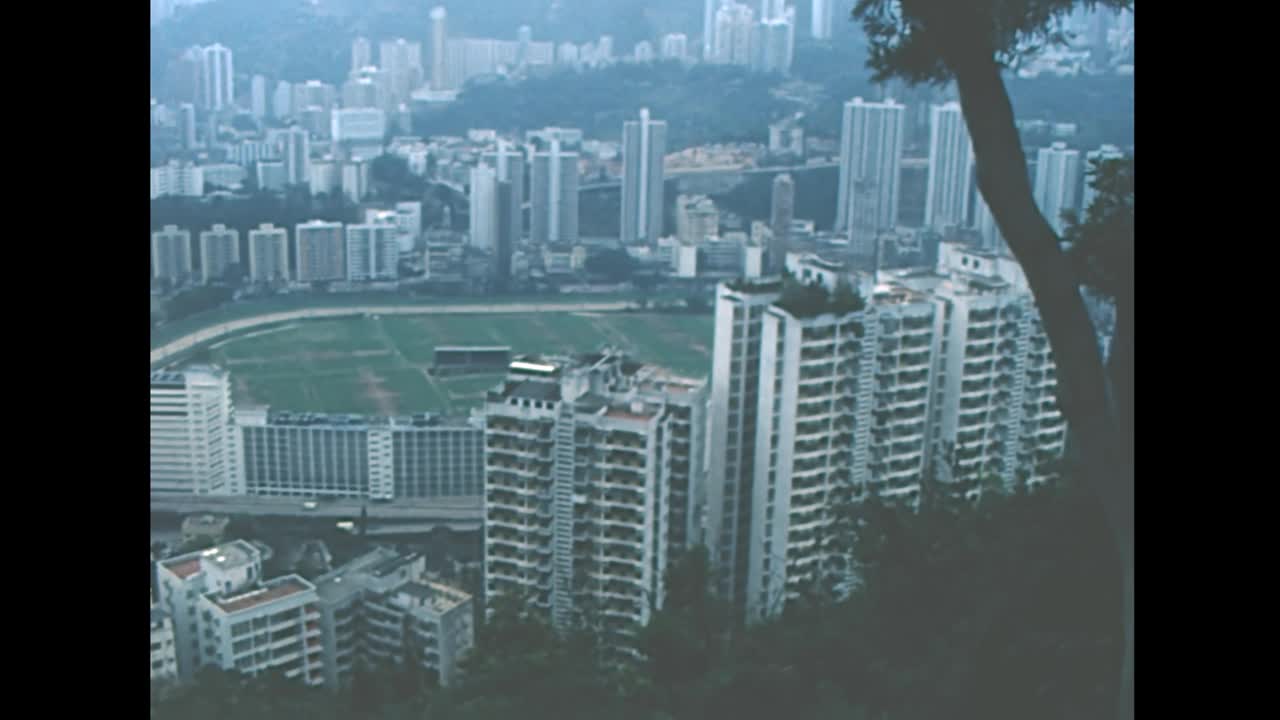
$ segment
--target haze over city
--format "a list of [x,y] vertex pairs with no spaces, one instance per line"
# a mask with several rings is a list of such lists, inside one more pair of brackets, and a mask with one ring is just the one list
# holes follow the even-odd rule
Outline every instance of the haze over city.
[[637,718],[1132,717],[1132,332],[1134,16],[1132,0],[1028,0],[1004,4],[833,0],[379,0],[151,0],[151,717]]

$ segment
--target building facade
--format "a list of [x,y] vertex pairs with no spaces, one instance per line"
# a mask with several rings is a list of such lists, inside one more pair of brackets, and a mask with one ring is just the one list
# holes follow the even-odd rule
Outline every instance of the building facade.
[[[837,211],[834,228],[838,232],[845,231],[871,233],[896,227],[897,221],[905,113],[905,107],[891,100],[883,102],[867,102],[857,98],[845,103],[842,126]],[[863,239],[851,237],[851,241]]]
[[621,226],[621,242],[626,245],[655,240],[662,235],[664,203],[664,163],[666,147],[667,125],[665,121],[651,119],[647,108],[641,108],[639,120],[625,122],[623,128],[623,160]]
[[178,675],[174,632],[171,618],[163,609],[157,608],[153,602],[150,611],[150,652],[151,672],[150,677],[152,683],[176,680]]
[[396,225],[389,223],[378,224],[352,224],[346,226],[346,278],[348,282],[395,281],[398,277],[399,243],[397,238],[398,232]]
[[230,229],[221,224],[215,224],[212,228],[200,233],[201,270],[203,282],[207,284],[224,279],[230,265],[240,263],[239,231]]
[[345,243],[343,236],[343,227],[341,223],[315,220],[296,225],[294,237],[295,250],[294,254],[297,264],[295,277],[298,282],[306,283],[343,280],[346,275]]
[[166,278],[175,286],[191,280],[193,268],[190,231],[169,225],[151,234],[151,253],[152,277],[156,279]]
[[423,555],[417,554],[401,555],[387,548],[378,548],[316,579],[322,622],[326,685],[337,687],[349,680],[358,661],[374,665],[414,662],[434,676],[442,686],[448,686],[457,675],[459,662],[474,645],[472,598],[466,592],[429,580]]
[[487,597],[525,596],[527,609],[544,614],[557,627],[566,628],[579,618],[597,622],[607,642],[623,647],[634,641],[633,628],[644,625],[664,598],[663,579],[674,538],[690,541],[698,483],[694,472],[702,453],[696,445],[698,422],[691,412],[703,387],[702,382],[672,376],[607,352],[578,358],[527,359],[512,363],[506,380],[487,396],[486,409],[485,577]]
[[249,249],[248,270],[250,282],[263,282],[289,281],[288,235],[286,228],[277,228],[269,223],[263,223],[257,228],[249,231],[248,236]]
[[939,230],[949,227],[968,227],[970,198],[973,190],[974,156],[966,124],[958,101],[930,107],[930,139],[924,225]]
[[227,371],[208,366],[195,366],[179,372],[161,371],[152,372],[150,380],[150,462],[151,493],[169,493],[231,495],[243,493],[237,449],[234,439],[230,380]]
[[531,174],[531,240],[538,244],[564,243],[576,244],[579,238],[578,225],[578,185],[579,179],[578,166],[579,156],[577,152],[566,152],[557,138],[549,143],[547,149],[533,152]]
[[1050,147],[1038,149],[1034,193],[1037,205],[1048,222],[1059,235],[1064,231],[1064,224],[1061,217],[1063,212],[1076,209],[1081,180],[1080,154],[1078,150],[1070,149],[1062,142],[1055,142]]

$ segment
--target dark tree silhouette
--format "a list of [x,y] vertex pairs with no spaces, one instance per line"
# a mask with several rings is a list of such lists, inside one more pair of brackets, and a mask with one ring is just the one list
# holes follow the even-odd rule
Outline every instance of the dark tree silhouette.
[[[1064,41],[1058,22],[1078,7],[1115,10],[1134,8],[1130,0],[859,0],[851,13],[866,32],[871,47],[868,62],[878,82],[898,77],[912,84],[955,81],[974,150],[978,186],[1010,248],[1027,276],[1052,348],[1059,378],[1059,403],[1067,419],[1084,473],[1103,503],[1123,559],[1124,609],[1126,643],[1120,716],[1133,716],[1133,450],[1131,372],[1131,350],[1112,355],[1112,365],[1104,367],[1094,328],[1081,295],[1081,278],[1062,248],[1060,239],[1036,207],[1026,169],[1026,163],[1002,71],[1043,47]],[[1131,338],[1133,321],[1130,313],[1122,330]]]

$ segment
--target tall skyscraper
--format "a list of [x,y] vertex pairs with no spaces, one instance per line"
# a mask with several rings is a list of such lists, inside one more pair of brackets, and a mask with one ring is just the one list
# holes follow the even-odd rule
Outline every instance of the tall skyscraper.
[[288,237],[286,228],[277,228],[269,223],[263,223],[258,228],[250,230],[248,234],[249,253],[248,266],[249,280],[255,282],[287,281],[289,277],[288,250]]
[[243,494],[233,430],[233,410],[229,374],[223,369],[198,365],[179,372],[157,371],[150,375],[150,481],[152,494],[175,493],[202,495]]
[[1080,155],[1077,150],[1068,149],[1064,142],[1055,142],[1048,148],[1040,148],[1037,154],[1036,176],[1034,188],[1035,200],[1042,213],[1056,232],[1061,234],[1064,227],[1061,216],[1062,211],[1076,209],[1081,176]]
[[224,278],[229,266],[240,262],[239,241],[238,230],[226,228],[223,224],[215,224],[211,229],[201,232],[199,238],[200,243],[202,280],[206,284]]
[[197,144],[196,135],[196,111],[194,105],[190,103],[184,103],[179,106],[178,119],[179,127],[181,134],[182,146],[184,150],[194,150]]
[[285,167],[286,183],[290,185],[310,183],[310,157],[309,134],[305,129],[294,125],[281,134],[281,155]]
[[357,72],[373,64],[372,59],[372,49],[370,41],[364,37],[356,37],[352,44],[352,55],[351,72]]
[[1092,185],[1093,177],[1089,174],[1096,162],[1107,160],[1122,159],[1125,155],[1117,146],[1105,144],[1095,150],[1087,152],[1085,156],[1086,164],[1083,173],[1084,177],[1082,195],[1082,200],[1079,207],[1080,215],[1084,215],[1092,204],[1097,194]]
[[304,283],[343,280],[346,275],[345,245],[343,235],[343,227],[342,223],[314,220],[296,225],[294,236],[295,250],[294,254],[297,265],[295,276],[298,282]]
[[854,230],[863,217],[875,226],[872,232],[893,228],[897,223],[900,174],[905,116],[905,107],[891,100],[883,102],[867,102],[856,98],[845,103],[842,127],[837,212],[834,226],[836,231]]
[[648,109],[641,108],[639,121],[625,121],[623,131],[623,166],[621,222],[621,242],[625,245],[655,240],[662,235],[663,225],[664,177],[664,162],[666,146],[667,125],[665,121],[651,120]]
[[443,6],[437,6],[430,12],[431,28],[431,71],[430,82],[432,90],[440,90],[447,89],[446,52],[447,39],[446,26],[447,11]]
[[756,438],[756,422],[760,383],[760,336],[764,311],[781,295],[781,281],[774,280],[761,283],[744,282],[733,286],[721,285],[717,291],[710,402],[709,468],[706,515],[706,543],[710,549],[718,586],[717,593],[731,604],[735,618],[744,618],[746,609],[746,587],[750,542]]
[[[747,618],[756,621],[778,613],[805,585],[829,578],[847,579],[848,558],[828,544],[837,506],[873,495],[912,504],[918,497],[927,457],[930,386],[937,320],[935,307],[924,295],[902,289],[875,291],[865,310],[832,304],[823,312],[789,304],[785,297],[764,310],[759,341],[760,370],[757,408],[746,586]],[[869,276],[853,277],[865,295],[872,289]],[[840,273],[836,283],[852,282]]]
[[202,49],[201,82],[201,95],[205,110],[219,111],[233,107],[235,98],[232,54],[229,49],[219,44],[215,44]]
[[834,7],[837,0],[812,0],[811,31],[813,39],[828,40],[832,37]]
[[470,206],[470,243],[474,248],[488,250],[495,248],[498,222],[497,211],[497,174],[494,169],[483,164],[471,169],[469,202]]
[[175,285],[190,280],[193,270],[193,264],[191,250],[191,235],[189,230],[181,229],[174,225],[167,225],[161,230],[151,233],[151,260],[153,277],[157,279],[165,278]]
[[790,174],[785,173],[775,176],[772,187],[770,226],[772,237],[768,252],[766,273],[772,275],[780,274],[785,266],[794,214],[795,183]]
[[704,0],[704,8],[702,30],[702,39],[703,43],[702,58],[704,62],[711,61],[715,54],[716,11],[718,4],[718,0]]
[[[647,624],[653,610],[662,607],[667,559],[696,541],[697,490],[701,485],[701,408],[705,402],[705,384],[607,352],[570,358],[527,358],[512,363],[504,383],[487,395],[486,422],[485,590],[489,600],[504,595],[531,595],[527,608],[546,617],[556,628],[568,628],[592,608],[603,623],[604,641],[612,645],[634,646],[633,628]],[[521,570],[530,562],[544,569],[536,573]],[[524,499],[530,493],[545,500],[531,503]]]
[[965,227],[968,220],[968,207],[973,185],[973,150],[959,102],[952,102],[930,108],[930,142],[924,225],[940,230],[948,226]]
[[266,116],[267,110],[267,103],[266,80],[262,75],[253,75],[251,82],[251,89],[250,108],[252,116],[256,119],[261,120]]
[[498,181],[496,185],[496,206],[497,228],[495,242],[493,268],[493,290],[500,293],[505,291],[509,288],[512,269],[512,261],[515,245],[520,236],[520,219],[522,214],[515,186],[510,182]]
[[523,206],[525,194],[525,157],[523,147],[499,139],[496,151],[482,154],[482,162],[495,169],[497,182],[511,184],[512,201],[507,210],[510,215],[509,225],[513,242],[519,240],[524,233]]
[[714,62],[725,64],[748,65],[752,62],[751,44],[754,22],[754,13],[750,7],[736,2],[728,2],[717,10],[715,20],[715,33]]
[[576,244],[578,240],[578,153],[564,151],[559,140],[553,140],[547,149],[534,152],[532,160],[531,185],[531,240],[538,244],[563,243]]

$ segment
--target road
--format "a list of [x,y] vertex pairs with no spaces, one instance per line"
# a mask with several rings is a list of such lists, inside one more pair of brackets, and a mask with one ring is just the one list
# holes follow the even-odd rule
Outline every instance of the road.
[[359,517],[362,507],[366,507],[369,519],[379,521],[379,525],[388,523],[407,532],[409,527],[424,530],[434,526],[443,525],[455,530],[478,530],[481,526],[483,514],[482,498],[478,497],[442,499],[430,502],[399,501],[394,503],[365,502],[356,500],[336,500],[318,503],[315,510],[303,509],[303,500],[294,498],[234,497],[176,495],[151,498],[151,511],[187,514],[206,512],[221,514],[308,518],[354,519]]
[[380,305],[302,309],[278,312],[226,322],[205,328],[151,350],[151,367],[163,363],[177,355],[204,343],[260,326],[299,320],[343,317],[366,314],[393,315],[437,314],[496,314],[562,312],[605,312],[625,310],[634,304],[627,301],[585,302],[568,303],[420,305]]
[[[667,170],[664,174],[664,179],[676,179],[703,174],[731,174],[736,173],[746,175],[764,173],[795,173],[811,170],[838,167],[838,162],[829,162],[787,166],[753,167],[738,165],[704,166],[693,168],[682,168]],[[603,182],[587,183],[579,186],[579,191],[589,191],[620,187],[621,179]]]

